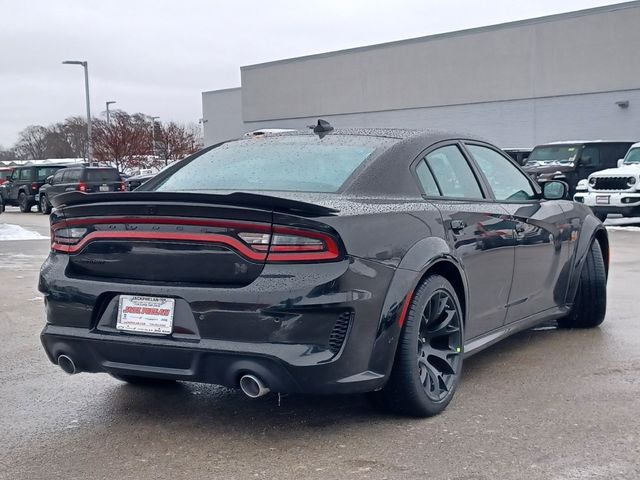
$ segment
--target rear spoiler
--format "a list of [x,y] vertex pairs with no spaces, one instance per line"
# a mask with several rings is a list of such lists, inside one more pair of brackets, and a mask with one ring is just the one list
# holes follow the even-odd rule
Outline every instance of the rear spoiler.
[[89,194],[75,191],[61,194],[51,199],[51,204],[57,208],[69,206],[103,203],[174,203],[179,202],[218,205],[229,205],[313,216],[324,216],[338,213],[339,210],[311,203],[267,195],[238,192],[223,195],[219,194],[180,192],[166,192],[144,191],[97,193]]

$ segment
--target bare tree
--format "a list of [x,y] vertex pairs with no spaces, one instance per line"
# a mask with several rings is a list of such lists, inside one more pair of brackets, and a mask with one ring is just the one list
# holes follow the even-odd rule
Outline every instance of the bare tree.
[[67,144],[67,151],[69,152],[69,156],[75,158],[87,158],[87,148],[88,144],[87,139],[87,131],[86,120],[82,117],[75,116],[73,117],[69,117],[63,122],[59,122],[50,128]]
[[146,166],[150,161],[148,155],[151,150],[150,124],[145,115],[139,113],[131,115],[121,110],[110,112],[110,123],[100,119],[93,120],[93,139],[94,155],[97,160],[114,164],[119,170]]
[[38,125],[32,125],[27,127],[19,133],[19,138],[15,148],[16,153],[19,158],[27,160],[30,159],[44,159],[47,152],[47,138],[49,134],[49,130],[45,127]]
[[180,124],[172,121],[155,128],[155,152],[160,158],[164,160],[165,165],[172,161],[181,159],[197,151],[200,147],[200,143],[196,131],[192,126]]

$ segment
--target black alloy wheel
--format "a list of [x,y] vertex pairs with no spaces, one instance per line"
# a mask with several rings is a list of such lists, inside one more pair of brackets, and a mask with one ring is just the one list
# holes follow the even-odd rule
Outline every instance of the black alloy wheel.
[[453,397],[459,381],[463,360],[463,318],[461,306],[454,288],[448,280],[438,274],[426,278],[415,291],[400,336],[393,368],[389,380],[384,388],[380,391],[372,393],[371,397],[375,404],[393,412],[420,417],[436,415],[444,410]]
[[418,338],[418,354],[417,361],[420,380],[427,396],[434,402],[441,402],[453,388],[459,371],[462,359],[461,354],[462,347],[460,314],[456,306],[456,302],[446,290],[437,290],[430,298],[421,316]]

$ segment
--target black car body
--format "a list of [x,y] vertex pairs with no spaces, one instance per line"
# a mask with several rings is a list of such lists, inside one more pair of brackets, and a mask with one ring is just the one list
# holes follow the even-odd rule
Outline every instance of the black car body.
[[61,194],[76,191],[87,193],[124,191],[125,187],[125,183],[123,182],[117,169],[110,167],[97,167],[80,166],[76,167],[71,167],[57,172],[47,179],[46,183],[40,188],[39,193],[36,198],[40,211],[44,214],[49,214],[51,210],[51,203],[54,198]]
[[139,187],[151,179],[156,175],[154,174],[145,174],[143,175],[137,175],[129,177],[125,180],[126,190],[128,191],[132,191]]
[[561,180],[567,183],[570,189],[570,195],[573,196],[578,182],[583,179],[587,179],[591,173],[602,170],[616,167],[619,159],[624,158],[626,153],[634,142],[610,141],[569,141],[550,143],[536,146],[529,156],[523,169],[538,181]]
[[[404,375],[398,369],[404,355],[416,355],[412,340],[418,310],[427,302],[434,318],[459,319],[457,326],[442,323],[439,340],[429,340],[431,363],[450,370],[437,379],[440,394],[452,394],[464,353],[468,356],[515,332],[549,320],[568,317],[574,309],[582,271],[591,247],[601,251],[606,265],[608,253],[607,232],[587,207],[564,200],[545,200],[538,186],[498,149],[482,141],[446,133],[393,130],[338,130],[320,135],[303,132],[237,140],[206,149],[163,172],[136,191],[119,194],[65,194],[54,199],[57,208],[52,215],[52,251],[42,267],[39,288],[45,298],[47,322],[41,338],[49,359],[67,371],[106,372],[124,379],[155,378],[189,380],[239,387],[254,397],[266,388],[279,392],[343,393],[380,391],[388,396],[401,395]],[[163,334],[134,332],[119,326],[124,314],[166,314],[170,308],[148,307],[155,299],[169,299],[174,309],[172,329]],[[432,409],[405,409],[412,414],[434,414],[449,401],[440,396]],[[409,377],[420,370],[420,382],[426,384],[431,367],[409,367]],[[124,306],[123,300],[143,302],[143,306]],[[411,400],[390,403],[401,409]]]
[[14,167],[12,174],[0,188],[0,194],[5,205],[19,206],[21,211],[25,213],[30,211],[34,205],[38,205],[37,199],[37,195],[40,189],[45,183],[46,179],[61,169],[67,168],[70,164],[42,164],[40,165],[27,165]]

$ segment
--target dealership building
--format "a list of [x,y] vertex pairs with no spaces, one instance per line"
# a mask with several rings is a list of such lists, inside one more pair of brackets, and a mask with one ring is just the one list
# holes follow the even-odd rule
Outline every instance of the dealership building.
[[339,127],[386,127],[451,129],[482,136],[503,147],[530,147],[543,142],[572,139],[640,140],[640,0],[613,5],[509,23],[241,67],[241,87],[202,93],[205,144],[209,145],[262,128],[303,128],[322,118]]

